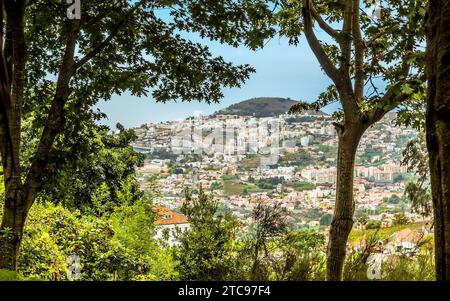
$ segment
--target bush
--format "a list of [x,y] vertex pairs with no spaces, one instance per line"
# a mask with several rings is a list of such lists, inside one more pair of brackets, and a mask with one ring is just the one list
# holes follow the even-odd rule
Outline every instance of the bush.
[[377,220],[369,220],[366,225],[365,228],[367,230],[375,229],[379,229],[381,226],[381,221]]
[[382,277],[383,280],[392,281],[435,281],[434,257],[433,253],[428,251],[429,252],[424,252],[414,257],[410,257],[403,255],[396,256],[391,258],[383,264]]
[[324,250],[325,250],[325,236],[317,232],[304,230],[293,232],[289,232],[284,240],[283,255],[284,260],[283,275],[279,280],[307,281],[314,280],[325,280],[325,274],[326,258]]
[[170,279],[174,278],[172,261],[170,256],[165,256],[153,238],[153,217],[149,203],[138,203],[117,208],[110,219],[84,216],[78,211],[72,212],[59,205],[55,205],[49,202],[36,203],[31,209],[24,233],[18,265],[18,272],[24,277],[36,277],[46,280],[69,280],[67,273],[70,256],[78,256],[81,266],[81,280],[97,280]]
[[343,279],[346,281],[365,281],[369,280],[367,276],[367,272],[368,268],[367,261],[369,254],[365,252],[351,252],[347,257],[344,264]]
[[404,213],[398,213],[393,216],[393,218],[392,225],[394,226],[405,225],[409,223],[409,220]]
[[110,243],[113,232],[108,223],[98,219],[91,219],[81,216],[79,211],[71,212],[60,205],[56,205],[47,202],[34,204],[30,213],[24,232],[18,264],[18,271],[25,276],[35,276],[49,280],[69,280],[67,274],[70,256],[79,256],[83,280],[110,280],[113,273],[118,267],[114,264],[118,256],[121,263],[125,259],[119,257],[124,253],[120,246]]
[[218,203],[209,195],[200,190],[199,196],[195,198],[188,192],[181,211],[187,216],[191,226],[189,230],[184,232],[178,231],[177,236],[179,243],[174,249],[174,257],[177,261],[176,269],[180,276],[180,280],[225,280],[229,279],[233,263],[231,256],[233,243],[232,239],[233,235],[233,224],[234,220],[227,214],[217,214],[218,210]]

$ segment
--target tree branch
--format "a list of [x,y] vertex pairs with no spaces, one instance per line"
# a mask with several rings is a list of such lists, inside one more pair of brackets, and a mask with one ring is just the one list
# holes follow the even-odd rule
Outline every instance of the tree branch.
[[303,17],[304,25],[304,33],[310,47],[321,65],[325,72],[333,81],[338,82],[342,82],[342,75],[332,62],[325,52],[321,44],[314,33],[312,24],[311,19],[310,0],[304,0],[304,4],[302,8]]
[[356,100],[360,103],[362,101],[364,92],[364,69],[363,71],[364,63],[364,54],[365,48],[361,33],[359,16],[360,18],[360,0],[353,0],[353,14],[352,31],[353,39],[355,50],[355,71],[354,88]]
[[342,55],[342,60],[341,64],[340,69],[345,75],[349,74],[351,55],[352,27],[352,23],[353,19],[352,16],[353,8],[352,10],[353,4],[353,0],[346,0],[345,3],[345,8],[343,14],[343,24],[342,31],[340,39],[340,43]]
[[90,27],[94,25],[98,22],[102,20],[106,17],[113,11],[117,10],[122,3],[120,2],[122,1],[115,1],[115,3],[107,10],[98,16],[92,19],[88,22],[84,24],[83,23],[83,27]]
[[396,93],[397,87],[394,85],[389,88],[385,95],[381,98],[379,103],[385,105],[381,106],[377,106],[368,112],[367,116],[370,124],[372,124],[379,121],[389,110],[385,109],[399,104],[408,99],[408,95],[404,93]]
[[[389,110],[385,108],[389,108],[398,105],[408,100],[409,96],[406,94],[401,92],[395,95],[396,90],[396,86],[391,86],[383,97],[381,98],[380,103],[383,104],[387,104],[382,107],[377,106],[369,112],[369,118],[372,122],[376,122],[382,118]],[[404,82],[407,83],[408,81],[407,79],[410,73],[411,65],[408,60],[408,56],[410,52],[414,50],[414,30],[410,27],[415,25],[411,22],[409,28],[409,34],[406,38],[405,54],[402,61],[401,66],[401,76],[405,79]],[[423,74],[418,80],[425,82],[427,77]]]
[[46,167],[48,162],[49,155],[55,140],[61,131],[65,123],[64,114],[64,108],[70,93],[69,83],[75,71],[74,66],[74,57],[76,45],[80,29],[80,20],[74,20],[69,22],[70,32],[67,38],[65,50],[59,72],[56,90],[43,132],[40,138],[36,152],[25,180],[27,207],[31,206],[39,190],[42,180],[41,175]]
[[91,51],[89,52],[77,62],[74,65],[74,69],[75,71],[85,64],[97,55],[107,47],[112,40],[117,34],[124,23],[126,19],[121,19],[123,20],[119,21],[110,33],[107,38],[103,40],[100,44]]
[[319,14],[312,3],[311,2],[310,10],[311,14],[313,17],[317,22],[322,29],[329,35],[335,39],[338,39],[340,33],[329,25],[321,16],[320,13]]
[[371,37],[371,38],[364,42],[365,43],[365,47],[367,48],[371,46],[374,42],[385,34],[383,31],[380,31],[378,32]]
[[355,118],[359,118],[360,112],[358,105],[354,98],[352,85],[350,77],[348,73],[336,68],[335,66],[325,52],[321,44],[314,33],[311,18],[312,20],[310,5],[312,0],[303,0],[303,5],[302,9],[304,26],[304,30],[305,36],[310,47],[327,75],[331,78],[335,85],[339,94],[346,120],[350,120]]
[[113,28],[107,37],[89,52],[86,54],[78,61],[74,65],[74,69],[75,71],[88,62],[100,53],[109,45],[112,40],[118,33],[121,28],[124,24],[128,17],[138,9],[145,1],[142,0],[137,3],[126,13],[122,17]]

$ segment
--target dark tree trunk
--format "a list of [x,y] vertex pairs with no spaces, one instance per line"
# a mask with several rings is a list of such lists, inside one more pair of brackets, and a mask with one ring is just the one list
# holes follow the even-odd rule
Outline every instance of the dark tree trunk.
[[338,132],[338,149],[337,172],[336,195],[336,199],[333,218],[329,233],[329,238],[327,254],[327,273],[326,278],[330,281],[340,281],[343,277],[343,269],[346,253],[346,248],[348,237],[353,226],[353,216],[355,208],[353,194],[354,165],[356,152],[359,142],[364,131],[363,125],[357,123],[344,126],[344,128],[337,128]]
[[427,126],[427,145],[429,157],[434,217],[436,280],[450,281],[450,117],[450,1],[440,0],[430,0],[426,19],[427,47],[427,67],[428,87],[427,114],[426,118]]
[[0,1],[0,9],[1,13],[0,24],[3,30],[0,36],[4,40],[3,49],[0,49],[0,154],[4,175],[5,196],[4,203],[2,221],[0,227],[0,269],[16,270],[17,262],[17,256],[20,246],[26,216],[30,204],[26,202],[26,195],[21,176],[20,160],[21,108],[24,88],[27,51],[25,43],[24,20],[25,4],[23,0],[16,1]]
[[0,269],[5,269],[15,271],[17,268],[17,260],[24,227],[25,222],[28,210],[24,204],[25,204],[23,197],[22,190],[18,187],[13,188],[12,185],[8,185],[4,205],[2,222],[0,228]]
[[56,90],[48,116],[30,167],[24,180],[21,168],[20,154],[21,118],[21,110],[26,70],[27,51],[25,41],[25,0],[9,1],[0,1],[0,26],[5,27],[3,16],[7,16],[6,21],[6,35],[11,37],[3,40],[3,31],[0,31],[1,41],[5,40],[5,45],[0,51],[0,156],[3,167],[6,194],[2,220],[0,228],[0,269],[16,270],[18,253],[24,226],[28,212],[41,188],[43,171],[47,168],[49,156],[55,140],[63,128],[65,122],[64,107],[70,92],[69,83],[75,71],[74,55],[80,28],[80,20],[72,20],[68,25],[69,32],[66,39],[66,45],[58,76]]

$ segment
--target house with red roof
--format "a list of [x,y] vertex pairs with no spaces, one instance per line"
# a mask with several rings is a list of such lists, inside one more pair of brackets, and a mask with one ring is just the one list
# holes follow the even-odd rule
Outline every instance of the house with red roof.
[[186,217],[167,208],[159,205],[153,206],[153,210],[157,216],[154,223],[156,227],[156,233],[155,238],[166,242],[171,246],[177,243],[176,235],[175,235],[177,231],[187,231],[190,227],[189,223]]

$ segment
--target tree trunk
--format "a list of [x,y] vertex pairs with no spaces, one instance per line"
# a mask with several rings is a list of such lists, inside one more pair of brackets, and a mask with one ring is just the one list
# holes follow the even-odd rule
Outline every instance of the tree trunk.
[[0,228],[0,269],[5,269],[13,271],[17,270],[17,260],[24,227],[25,222],[28,210],[24,204],[22,191],[19,186],[17,189],[8,189],[11,187],[7,187],[7,192],[4,205],[2,222]]
[[[77,20],[70,21],[64,54],[59,71],[54,98],[32,162],[22,184],[23,173],[21,169],[20,150],[21,129],[20,125],[22,100],[26,73],[26,51],[24,22],[25,10],[25,0],[16,1],[0,1],[1,14],[0,25],[5,28],[3,16],[7,15],[6,34],[12,37],[4,39],[9,45],[0,50],[0,157],[3,165],[4,179],[6,192],[4,210],[0,231],[0,269],[16,270],[17,258],[25,222],[28,212],[41,188],[42,180],[42,173],[47,167],[50,152],[55,140],[63,128],[65,122],[64,107],[70,93],[69,83],[75,71],[74,55],[79,34],[81,21]],[[0,36],[3,40],[3,31]]]
[[430,0],[426,19],[427,47],[427,67],[428,89],[426,125],[427,137],[427,145],[429,156],[431,182],[434,216],[436,280],[446,281],[450,280],[450,155],[450,121],[449,117],[450,109],[450,1],[436,0]]
[[336,194],[336,199],[333,218],[329,233],[329,238],[327,254],[327,273],[326,278],[330,281],[340,281],[343,277],[343,269],[346,253],[346,248],[348,237],[353,226],[353,217],[355,206],[354,207],[353,190],[354,166],[356,152],[359,142],[364,131],[362,124],[356,123],[347,125],[342,128],[337,128],[338,132],[338,150],[337,171]]

